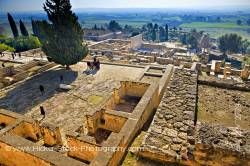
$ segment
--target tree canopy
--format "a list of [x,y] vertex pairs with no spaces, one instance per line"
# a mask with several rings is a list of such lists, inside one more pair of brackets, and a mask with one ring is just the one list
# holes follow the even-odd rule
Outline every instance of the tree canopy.
[[219,48],[225,55],[227,52],[232,53],[239,53],[242,47],[242,37],[236,34],[226,34],[222,36],[219,39]]
[[114,31],[113,32],[122,30],[122,28],[119,24],[119,23],[114,20],[111,20],[109,23],[108,28],[110,31]]
[[42,49],[50,60],[62,65],[66,65],[67,69],[71,65],[75,64],[83,59],[87,55],[88,51],[87,46],[82,44],[84,42],[82,41],[83,35],[83,31],[78,21],[78,17],[73,13],[71,9],[71,5],[69,0],[46,0],[44,6],[44,10],[46,11],[48,18],[50,22],[45,21],[39,21],[35,23],[35,31],[38,30],[37,36],[38,36],[42,43]]

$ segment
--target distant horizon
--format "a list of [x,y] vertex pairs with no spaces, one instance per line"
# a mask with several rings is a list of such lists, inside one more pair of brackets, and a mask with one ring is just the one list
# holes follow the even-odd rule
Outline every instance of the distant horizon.
[[[235,11],[244,10],[250,10],[250,5],[249,0],[237,0],[239,1],[231,0],[219,0],[221,1],[215,0],[206,1],[198,0],[174,0],[176,1],[168,0],[135,0],[137,1],[131,0],[124,0],[120,1],[114,0],[94,0],[90,1],[74,0],[70,0],[73,10],[95,10],[100,9],[104,10],[113,9],[143,9],[147,10],[150,9],[158,9],[179,10],[177,9],[192,11],[221,11],[230,10]],[[45,0],[5,0],[0,0],[0,12],[26,12],[43,11],[42,7]]]
[[[85,12],[83,11],[90,12],[119,12],[121,10],[127,10],[131,12],[136,12],[133,10],[140,9],[143,11],[135,11],[139,13],[142,12],[149,11],[154,12],[152,11],[161,12],[165,12],[164,10],[174,11],[179,10],[185,11],[188,12],[214,12],[212,11],[219,12],[249,12],[250,14],[250,7],[243,6],[245,7],[239,6],[237,7],[235,6],[232,8],[228,6],[229,7],[223,8],[219,7],[209,8],[204,9],[202,8],[163,8],[156,8],[140,7],[122,8],[101,8],[97,7],[85,8],[72,8],[73,11],[78,12]],[[25,13],[36,12],[44,13],[44,10],[42,9],[38,10],[20,10],[22,11],[16,10],[12,10],[6,11],[0,10],[0,14],[9,12],[14,13]],[[99,10],[101,11],[96,11]],[[112,11],[107,11],[110,10]]]

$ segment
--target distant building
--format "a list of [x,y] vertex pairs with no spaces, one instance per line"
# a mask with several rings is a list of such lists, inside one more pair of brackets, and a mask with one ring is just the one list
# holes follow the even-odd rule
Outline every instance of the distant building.
[[115,32],[114,32],[107,30],[98,30],[88,29],[84,29],[84,34],[83,38],[86,40],[100,41],[108,39],[121,39],[122,37],[122,33],[121,31]]

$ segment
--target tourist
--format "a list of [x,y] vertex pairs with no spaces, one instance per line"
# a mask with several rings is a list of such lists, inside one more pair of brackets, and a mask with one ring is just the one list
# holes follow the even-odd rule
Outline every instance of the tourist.
[[43,85],[40,85],[39,88],[42,95],[44,95],[45,90]]
[[99,60],[95,57],[94,58],[93,66],[94,66],[96,70],[99,70],[100,68],[100,64]]
[[13,61],[15,59],[15,55],[13,51],[12,54],[11,53],[12,56]]
[[40,106],[40,113],[43,117],[44,120],[45,117],[45,111],[43,106]]
[[62,83],[64,79],[63,75],[60,75],[60,82]]
[[93,66],[91,62],[87,62],[87,70],[93,70]]

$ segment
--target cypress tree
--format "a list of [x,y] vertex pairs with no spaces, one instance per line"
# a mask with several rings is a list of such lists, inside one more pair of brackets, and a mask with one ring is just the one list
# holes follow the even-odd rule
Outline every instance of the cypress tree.
[[39,37],[39,24],[38,26],[39,22],[40,21],[36,21],[32,19],[31,18],[31,23],[32,27],[33,35]]
[[169,38],[168,25],[166,24],[165,28],[166,32],[166,36],[165,40],[168,41],[169,39]]
[[44,5],[44,9],[48,16],[50,23],[46,21],[41,21],[43,22],[38,23],[39,29],[38,27],[39,32],[44,37],[40,38],[42,44],[42,48],[45,53],[50,60],[54,62],[62,65],[66,65],[66,68],[69,69],[69,66],[75,64],[83,59],[88,53],[87,46],[82,44],[83,35],[83,31],[78,21],[77,16],[73,13],[71,9],[71,5],[69,0],[46,0]]
[[14,36],[15,38],[19,36],[18,30],[15,22],[13,18],[10,14],[11,13],[6,14],[8,15],[8,20],[13,34],[13,38]]
[[29,36],[28,32],[25,26],[21,20],[19,21],[20,25],[20,30],[22,35],[25,36]]
[[34,36],[38,36],[37,35],[38,31],[37,33],[37,28],[34,20],[32,19],[31,18],[31,22],[33,34]]

